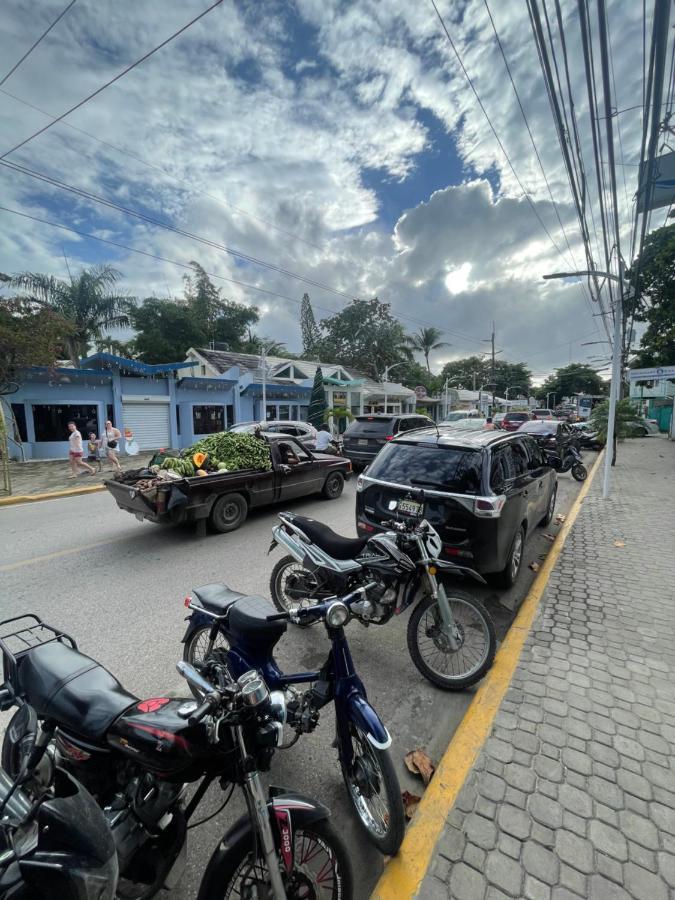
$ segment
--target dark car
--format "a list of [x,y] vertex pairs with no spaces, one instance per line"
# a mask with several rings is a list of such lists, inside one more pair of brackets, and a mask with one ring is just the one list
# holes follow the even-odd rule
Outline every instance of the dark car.
[[[443,543],[443,557],[467,565],[484,574],[496,573],[502,586],[510,587],[517,579],[523,560],[525,541],[537,525],[550,523],[554,511],[557,487],[556,472],[545,464],[543,453],[537,442],[527,435],[507,434],[498,431],[456,432],[426,428],[391,440],[357,482],[356,529],[363,535],[384,529],[382,523],[391,519],[390,502],[405,500],[404,507],[410,515],[423,515],[438,532]],[[416,501],[414,492],[424,489],[424,502]]]
[[502,429],[508,431],[516,431],[525,422],[530,421],[530,415],[526,412],[507,412],[505,415],[501,425]]
[[535,438],[546,451],[558,452],[566,443],[572,441],[579,443],[580,437],[576,429],[566,422],[558,420],[534,420],[523,423],[518,429],[519,434],[528,434]]
[[426,427],[433,424],[432,420],[425,415],[413,414],[387,415],[379,414],[357,416],[343,434],[344,450],[344,455],[350,459],[355,469],[363,468],[373,460],[383,446],[399,434]]

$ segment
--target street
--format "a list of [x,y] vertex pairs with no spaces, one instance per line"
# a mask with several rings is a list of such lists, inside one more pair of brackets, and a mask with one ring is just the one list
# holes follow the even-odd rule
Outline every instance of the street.
[[[239,590],[268,596],[269,573],[280,552],[266,556],[275,510],[255,512],[238,532],[198,539],[191,529],[167,529],[139,522],[117,508],[107,492],[12,507],[0,511],[4,550],[0,567],[0,604],[3,617],[30,611],[71,633],[82,651],[96,658],[138,696],[156,696],[166,692],[189,693],[173,666],[181,657],[184,613],[183,600],[193,586],[220,580]],[[406,651],[406,615],[382,627],[364,628],[355,623],[348,630],[354,659],[371,701],[393,736],[392,754],[402,788],[420,794],[423,784],[404,769],[404,753],[420,746],[436,761],[447,745],[471,700],[472,691],[452,695],[432,687],[415,669]],[[292,749],[276,754],[271,781],[302,791],[326,803],[333,810],[333,821],[349,846],[359,898],[367,898],[383,867],[380,855],[365,841],[352,815],[341,779],[336,753],[331,747],[333,731],[330,709],[313,735],[304,735]],[[221,835],[242,811],[242,799],[236,792],[228,809],[190,835],[188,868],[179,887],[171,893],[173,900],[194,899],[206,862]],[[523,569],[516,588],[509,592],[473,587],[493,616],[499,638],[503,637],[519,603],[535,576],[528,564],[539,559],[551,546],[539,530],[527,545]],[[317,628],[306,631],[291,628],[278,647],[278,659],[288,670],[318,667],[329,649],[323,631]],[[325,521],[338,531],[353,536],[355,483],[352,479],[339,501],[308,499],[289,504],[294,511]],[[565,513],[581,487],[567,474],[559,478],[557,513]],[[220,806],[220,789],[213,786],[203,806],[204,816]],[[5,726],[9,715],[3,715],[0,730]]]

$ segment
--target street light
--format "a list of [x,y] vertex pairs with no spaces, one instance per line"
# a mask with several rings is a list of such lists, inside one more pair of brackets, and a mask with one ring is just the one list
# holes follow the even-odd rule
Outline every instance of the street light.
[[384,414],[387,415],[387,386],[389,371],[394,368],[403,364],[404,363],[400,362],[385,367],[384,376]]
[[[618,284],[620,288],[614,310],[614,331],[612,345],[612,372],[610,386],[610,395],[604,467],[602,496],[604,500],[609,496],[612,450],[614,443],[616,407],[619,391],[621,346],[621,325],[623,314],[623,298],[621,294],[621,288],[623,284],[623,278],[607,272],[584,270],[578,272],[568,273],[553,273],[542,277],[546,280],[556,278],[598,276]],[[624,265],[619,259],[619,266]]]
[[482,409],[482,394],[483,388],[488,387],[493,388],[493,394],[496,387],[496,383],[485,383],[480,386],[479,391],[479,397],[478,404],[480,409]]
[[[448,389],[450,385],[449,381],[446,377],[444,384],[444,418],[446,418],[448,413]],[[458,387],[461,386],[461,377],[459,381],[453,381],[452,384],[454,387],[455,383]]]

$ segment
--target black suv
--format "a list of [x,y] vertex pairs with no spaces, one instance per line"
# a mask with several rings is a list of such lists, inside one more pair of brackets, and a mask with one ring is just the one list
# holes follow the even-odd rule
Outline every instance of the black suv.
[[[384,529],[381,523],[391,518],[390,501],[398,500],[398,512],[424,516],[440,534],[445,558],[468,565],[483,574],[496,573],[502,586],[509,587],[515,583],[522,565],[525,541],[535,527],[551,522],[555,505],[557,486],[555,471],[547,464],[538,442],[528,435],[495,431],[453,431],[442,427],[422,430],[391,440],[357,482],[356,523],[360,536]],[[424,502],[417,500],[414,493],[420,489],[424,490]]]
[[385,444],[401,433],[408,432],[434,424],[426,415],[414,414],[388,415],[378,414],[357,416],[343,434],[344,448],[344,455],[350,459],[355,470],[362,468],[370,463]]

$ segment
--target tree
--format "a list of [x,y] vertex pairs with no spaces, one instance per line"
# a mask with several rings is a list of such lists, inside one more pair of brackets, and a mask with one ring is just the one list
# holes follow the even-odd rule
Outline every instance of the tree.
[[[628,397],[618,401],[616,405],[614,440],[612,459],[612,467],[616,461],[616,446],[617,440],[622,441],[628,437],[635,437],[638,433],[635,428],[635,422],[638,417]],[[609,399],[596,405],[593,409],[588,422],[596,432],[600,442],[606,443],[608,427],[609,411]]]
[[317,367],[315,374],[314,381],[310,398],[307,421],[317,429],[323,423],[326,406],[325,393],[323,383],[323,377],[321,368]]
[[675,359],[675,224],[653,231],[646,239],[641,256],[636,259],[626,277],[630,288],[629,297],[625,302],[627,315],[634,314],[636,321],[647,322],[647,328],[642,336],[636,361],[637,365],[647,367],[672,364]]
[[73,366],[79,367],[80,359],[87,355],[90,343],[102,337],[104,330],[113,327],[128,327],[132,299],[127,295],[116,292],[115,287],[121,274],[109,265],[104,265],[82,270],[77,276],[64,280],[43,274],[27,272],[17,274],[10,279],[9,285],[25,292],[21,298],[35,305],[41,305],[52,310],[72,325],[70,332],[64,338],[64,346]]
[[264,351],[267,356],[279,356],[290,357],[284,343],[273,339],[257,335],[249,328],[246,340],[240,343],[239,352],[260,355]]
[[591,366],[581,363],[572,363],[564,367],[556,369],[553,375],[549,376],[537,391],[537,395],[545,401],[546,393],[555,393],[556,402],[562,401],[563,397],[571,397],[575,394],[582,393],[595,395],[606,393],[607,384]]
[[505,398],[507,389],[509,390],[508,400],[514,399],[519,396],[529,396],[532,391],[531,384],[531,372],[525,363],[519,362],[512,363],[505,360],[499,360],[495,361],[494,380],[492,376],[492,364],[491,359],[479,356],[472,356],[453,361],[445,365],[441,374],[441,380],[444,384],[446,377],[450,386],[473,390],[479,390],[482,385],[494,384],[495,395]]
[[304,357],[311,360],[316,357],[317,348],[321,338],[321,331],[316,323],[309,296],[306,292],[302,297],[300,319],[302,338],[302,351]]
[[182,361],[190,347],[200,347],[206,343],[206,338],[200,322],[189,306],[169,300],[150,297],[130,313],[131,323],[137,334],[131,343],[132,354],[144,362],[151,364]]
[[196,318],[196,323],[204,335],[202,343],[216,342],[225,344],[232,351],[239,350],[246,337],[247,328],[259,321],[259,313],[257,308],[229,301],[221,296],[221,289],[215,286],[206,272],[199,263],[192,261],[193,274],[184,276],[184,302]]
[[386,367],[411,357],[403,326],[391,315],[389,303],[382,303],[377,297],[370,300],[354,300],[344,309],[332,316],[321,321],[322,336],[317,347],[320,356],[368,373],[378,379],[383,375]]
[[428,374],[431,375],[429,360],[430,353],[436,350],[451,346],[448,342],[441,341],[442,331],[435,327],[421,327],[417,333],[408,336],[407,341],[409,346],[413,351],[422,353],[424,356]]
[[72,324],[52,308],[23,299],[14,297],[0,299],[0,384],[21,381],[21,369],[33,365],[54,366],[62,352],[68,338],[72,337],[73,329]]

